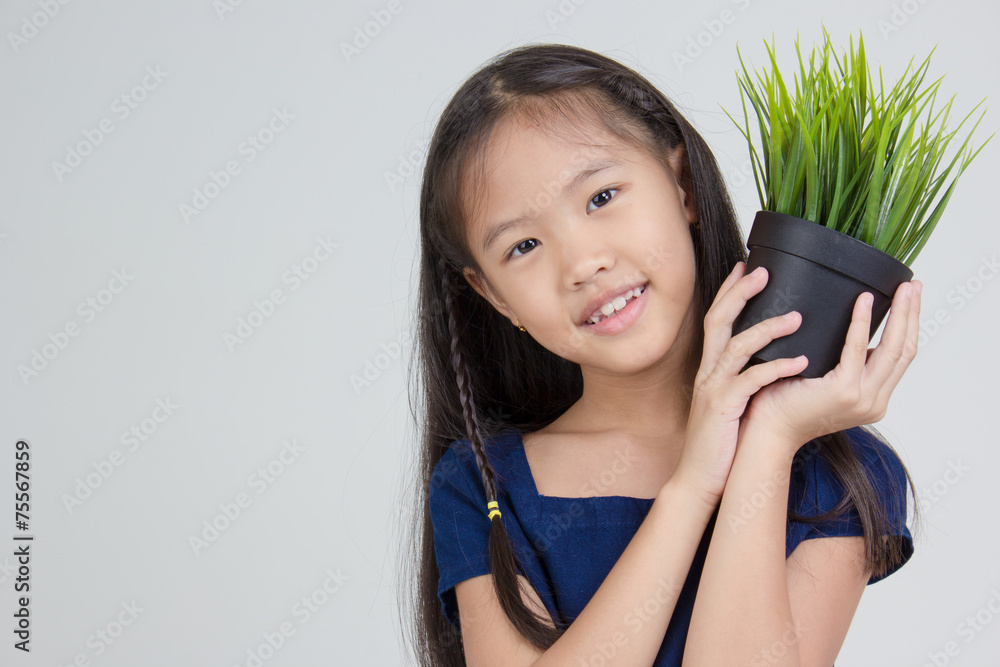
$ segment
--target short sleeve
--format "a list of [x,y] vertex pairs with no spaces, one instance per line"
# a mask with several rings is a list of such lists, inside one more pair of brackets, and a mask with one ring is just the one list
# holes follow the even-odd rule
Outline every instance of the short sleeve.
[[488,546],[491,523],[488,519],[485,492],[468,440],[457,440],[452,443],[435,467],[430,482],[429,501],[433,532],[434,550],[439,573],[438,593],[445,615],[455,627],[459,627],[457,600],[453,589],[456,584],[472,577],[490,573]]
[[[881,576],[871,576],[868,585],[878,582],[896,571],[910,559],[913,553],[912,536],[906,524],[907,514],[907,481],[904,468],[897,454],[885,443],[864,429],[856,428],[846,431],[853,449],[887,514],[889,538],[901,540],[903,559]],[[818,517],[831,510],[839,503],[845,492],[823,455],[808,445],[804,456],[799,460],[797,473],[793,468],[794,489],[790,493],[789,507],[799,516]],[[803,540],[836,536],[863,536],[864,532],[859,513],[853,505],[843,515],[816,523],[790,521],[786,549],[786,558]]]

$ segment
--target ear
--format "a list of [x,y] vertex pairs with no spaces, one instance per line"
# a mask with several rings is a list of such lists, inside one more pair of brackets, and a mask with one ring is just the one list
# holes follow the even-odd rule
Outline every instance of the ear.
[[675,182],[678,188],[689,225],[699,221],[699,214],[696,199],[694,195],[694,185],[691,175],[690,165],[685,145],[681,142],[671,154],[669,159]]
[[487,281],[482,280],[480,276],[471,268],[465,267],[463,270],[463,275],[466,280],[473,288],[478,293],[492,305],[499,312],[509,319],[513,325],[516,317],[504,301],[498,297],[489,285]]

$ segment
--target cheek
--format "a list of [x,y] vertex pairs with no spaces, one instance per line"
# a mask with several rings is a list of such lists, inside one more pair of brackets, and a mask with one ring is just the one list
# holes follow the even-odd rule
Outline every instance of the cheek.
[[549,286],[542,290],[542,285],[551,285],[551,277],[542,273],[525,271],[519,279],[508,284],[508,293],[512,299],[507,302],[513,312],[520,316],[523,312],[522,320],[532,320],[536,325],[541,325],[553,316],[562,307]]
[[647,248],[643,264],[645,269],[650,272],[653,276],[657,276],[668,285],[679,287],[693,284],[695,280],[696,266],[693,244],[690,239],[676,234],[669,236],[663,234],[652,239]]
[[663,201],[660,205],[643,213],[633,228],[634,232],[633,242],[638,243],[645,249],[642,258],[643,268],[653,271],[661,269],[664,265],[679,270],[694,271],[694,247],[687,221],[676,216],[676,212],[668,208]]

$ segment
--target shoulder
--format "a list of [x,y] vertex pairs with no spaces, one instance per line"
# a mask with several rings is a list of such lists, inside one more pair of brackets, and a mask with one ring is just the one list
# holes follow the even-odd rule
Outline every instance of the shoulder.
[[[470,439],[461,438],[452,441],[434,467],[431,477],[429,493],[432,498],[441,490],[447,490],[452,494],[456,493],[485,500],[485,490],[482,483],[482,472]],[[510,451],[516,440],[516,433],[510,428],[497,434],[484,437],[484,454],[499,483],[504,482],[511,471]]]
[[[436,464],[431,475],[428,501],[438,579],[437,592],[445,614],[455,628],[459,627],[459,615],[455,588],[460,582],[490,573],[489,543],[494,521],[490,520],[485,489],[478,461],[468,437],[451,441]],[[524,553],[525,544],[517,526],[516,511],[506,500],[504,482],[500,478],[501,471],[506,471],[507,453],[510,446],[510,433],[504,432],[484,439],[485,456],[496,474],[499,500],[504,509],[503,522],[516,549]]]
[[[875,491],[881,495],[893,495],[905,492],[907,479],[905,468],[897,452],[878,435],[860,427],[844,430],[849,447]],[[825,497],[833,496],[834,502],[844,491],[844,485],[834,472],[831,460],[840,454],[831,451],[828,444],[814,441],[805,445],[796,455],[793,468],[798,486],[810,487],[815,494],[814,500],[821,504]]]
[[896,496],[906,493],[907,475],[899,453],[877,434],[859,427],[846,431],[852,449],[865,471],[876,492],[881,495]]
[[[786,546],[786,557],[804,540],[821,537],[866,535],[857,502],[870,521],[877,515],[885,518],[879,525],[884,533],[902,541],[902,560],[884,575],[872,578],[869,583],[880,580],[905,563],[913,552],[913,540],[907,524],[907,474],[901,458],[890,445],[876,433],[857,427],[844,432],[851,452],[830,446],[827,440],[808,443],[796,454],[789,494],[789,510],[794,514],[789,516]],[[874,495],[865,494],[859,474],[866,478]],[[844,457],[853,454],[857,467]],[[841,473],[834,473],[834,464]],[[851,479],[841,479],[844,473]]]

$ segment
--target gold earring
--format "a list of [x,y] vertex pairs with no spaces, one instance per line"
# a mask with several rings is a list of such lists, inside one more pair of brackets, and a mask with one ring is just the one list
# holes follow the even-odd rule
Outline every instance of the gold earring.
[[693,224],[695,229],[700,230],[700,220],[696,220]]
[[519,325],[519,321],[517,317],[516,319],[515,326],[521,330],[522,332],[526,332],[526,330],[523,326]]

